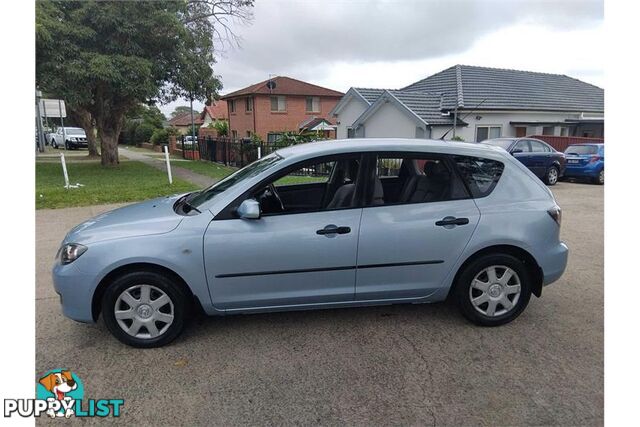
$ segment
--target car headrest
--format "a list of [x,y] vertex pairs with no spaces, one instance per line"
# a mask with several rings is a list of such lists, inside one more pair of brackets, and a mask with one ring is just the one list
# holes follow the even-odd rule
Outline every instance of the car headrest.
[[425,175],[431,180],[436,181],[447,181],[450,175],[448,170],[442,161],[434,162],[435,161],[430,161],[424,164],[424,171]]

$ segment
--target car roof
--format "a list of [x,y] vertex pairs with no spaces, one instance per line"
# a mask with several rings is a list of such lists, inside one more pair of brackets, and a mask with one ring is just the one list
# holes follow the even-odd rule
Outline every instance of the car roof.
[[582,143],[572,144],[567,147],[568,148],[572,147],[573,146],[604,146],[604,143],[597,143],[593,142],[595,143]]
[[381,151],[429,152],[498,158],[503,157],[506,152],[501,148],[485,144],[424,139],[380,138],[354,138],[348,139],[321,141],[290,146],[276,151],[279,155],[285,158],[295,159],[316,156],[356,152]]

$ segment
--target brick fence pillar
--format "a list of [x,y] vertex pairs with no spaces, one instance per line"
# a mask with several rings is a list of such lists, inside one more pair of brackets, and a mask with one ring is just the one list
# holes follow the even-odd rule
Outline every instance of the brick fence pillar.
[[172,153],[177,149],[177,142],[176,137],[175,135],[171,135],[170,137],[169,135],[169,152]]

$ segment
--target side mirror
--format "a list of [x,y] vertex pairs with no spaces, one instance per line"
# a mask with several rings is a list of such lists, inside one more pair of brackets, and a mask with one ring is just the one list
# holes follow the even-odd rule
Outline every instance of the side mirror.
[[514,154],[521,153],[524,151],[521,149],[513,149],[511,153]]
[[237,213],[240,218],[245,219],[260,219],[260,206],[259,202],[254,199],[245,199],[237,209]]

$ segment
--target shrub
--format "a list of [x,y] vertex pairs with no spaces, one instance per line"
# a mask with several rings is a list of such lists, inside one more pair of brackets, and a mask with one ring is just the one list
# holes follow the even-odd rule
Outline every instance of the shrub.
[[180,135],[180,132],[178,128],[172,126],[167,128],[166,129],[166,130],[169,136],[176,136]]
[[167,130],[163,129],[156,129],[153,133],[150,139],[150,142],[155,145],[168,145],[169,141],[169,134]]
[[143,122],[138,125],[135,130],[135,142],[139,144],[142,143],[146,143],[150,141],[150,139],[154,132],[156,128],[152,125],[148,123]]
[[208,125],[216,129],[218,136],[222,137],[227,136],[228,136],[228,122],[225,120],[220,120]]

